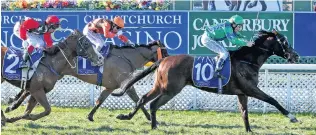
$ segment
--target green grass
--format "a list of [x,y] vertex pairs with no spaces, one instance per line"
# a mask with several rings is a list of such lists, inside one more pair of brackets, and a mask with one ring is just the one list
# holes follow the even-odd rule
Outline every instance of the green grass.
[[[202,111],[157,111],[157,119],[159,123],[157,130],[151,130],[149,120],[148,122],[142,112],[138,112],[132,120],[128,121],[121,121],[114,118],[121,113],[127,113],[131,110],[110,110],[102,108],[97,111],[94,118],[95,122],[91,122],[86,119],[86,116],[92,108],[65,108],[53,107],[50,115],[36,121],[21,120],[14,123],[6,123],[6,127],[2,127],[1,135],[24,135],[45,134],[49,135],[58,134],[81,134],[85,135],[92,134],[100,134],[104,135],[111,134],[119,134],[121,135],[134,134],[192,134],[196,135],[209,134],[223,135],[226,134],[233,135],[246,134],[243,122],[240,113],[226,112]],[[302,122],[298,123],[290,123],[288,118],[285,117],[279,113],[270,113],[266,114],[258,113],[250,113],[249,115],[251,128],[252,128],[253,134],[286,134],[309,135],[316,135],[316,114],[296,114],[297,118]],[[20,108],[7,114],[6,117],[10,117],[20,115],[24,112],[25,106],[21,106]],[[43,110],[42,107],[37,107],[33,112],[37,113]],[[4,110],[6,106],[2,106],[2,110]]]

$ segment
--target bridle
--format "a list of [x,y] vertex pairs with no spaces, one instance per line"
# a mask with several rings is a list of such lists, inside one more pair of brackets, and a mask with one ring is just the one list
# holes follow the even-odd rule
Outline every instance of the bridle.
[[[284,39],[285,37],[284,36],[281,38],[280,39],[277,35],[276,38],[276,39],[279,44],[281,47],[284,54],[284,59],[285,57],[288,61],[289,57],[288,58],[289,54],[289,53],[286,52],[284,47],[282,46],[286,44],[287,41],[288,43],[287,39]],[[258,46],[257,48],[258,48],[264,51],[268,52],[273,55],[275,55],[276,54],[274,50],[272,50]],[[281,41],[283,39],[285,40],[283,42]]]
[[[87,55],[79,55],[85,58],[91,58],[92,54],[88,53],[87,49],[85,49],[89,46],[84,46],[83,43],[87,42],[87,39],[86,39],[82,41],[80,40],[86,36],[84,35],[82,36],[77,40],[80,47],[79,51],[79,53],[77,49],[76,53],[77,51],[77,55],[81,54],[83,52]],[[72,65],[68,59],[68,57],[72,54],[68,54],[66,57],[66,54],[64,50],[58,45],[57,46],[70,66],[72,68],[76,68],[76,63],[74,59],[73,60],[74,65]],[[65,50],[69,50],[69,48],[68,48],[66,43],[65,42],[67,42],[67,40],[64,42],[60,42],[63,44],[64,44],[65,48]]]

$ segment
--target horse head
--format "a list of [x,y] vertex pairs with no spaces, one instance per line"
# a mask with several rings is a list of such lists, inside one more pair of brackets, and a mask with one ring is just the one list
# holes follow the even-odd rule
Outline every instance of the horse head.
[[[50,50],[56,50],[58,47],[57,51],[58,50],[62,51],[62,53],[67,52],[66,50],[70,51],[68,53],[70,54],[62,54],[64,55],[72,55],[75,56],[73,57],[80,56],[89,60],[96,65],[102,65],[104,61],[104,57],[97,52],[96,49],[94,49],[93,45],[86,36],[85,36],[79,31],[75,29],[63,42],[61,42],[53,48]],[[64,50],[65,48],[65,52]],[[68,56],[64,56],[66,57]]]
[[281,57],[285,59],[287,59],[288,62],[293,63],[297,62],[299,58],[299,57],[298,53],[294,51],[294,50],[290,45],[290,44],[287,39],[284,35],[280,33],[275,30],[273,30],[270,32],[262,30],[260,31],[259,31],[257,39],[255,39],[255,46],[253,47],[256,47],[263,51],[271,54],[272,55],[276,55]]

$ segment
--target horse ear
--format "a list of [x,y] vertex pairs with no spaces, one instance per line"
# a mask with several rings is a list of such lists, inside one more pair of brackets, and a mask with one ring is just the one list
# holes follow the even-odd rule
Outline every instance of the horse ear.
[[271,36],[266,39],[268,40],[273,40],[275,38]]
[[81,35],[81,33],[78,29],[74,29],[73,32],[74,35]]
[[161,41],[159,40],[157,40],[157,43],[160,48],[161,46]]
[[275,28],[274,30],[273,28],[272,33],[274,33],[276,36],[278,33]]

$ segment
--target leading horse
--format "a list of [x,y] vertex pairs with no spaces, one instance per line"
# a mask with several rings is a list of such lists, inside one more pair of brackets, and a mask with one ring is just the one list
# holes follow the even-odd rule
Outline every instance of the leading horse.
[[[260,31],[253,47],[249,47],[245,46],[235,51],[230,51],[231,69],[231,77],[227,84],[223,88],[223,94],[230,95],[237,95],[238,97],[240,109],[247,133],[251,131],[248,116],[248,111],[247,107],[248,97],[252,97],[268,103],[274,106],[284,115],[290,118],[290,122],[299,122],[294,115],[293,115],[283,107],[272,97],[268,95],[258,88],[258,77],[260,68],[271,55],[276,55],[288,60],[291,63],[297,62],[299,57],[297,53],[291,48],[285,36],[275,31],[270,32],[266,31]],[[192,77],[192,72],[194,60],[194,57],[187,55],[178,55],[174,56],[170,56],[155,63],[152,66],[128,79],[121,87],[121,91],[117,93],[112,93],[113,96],[121,96],[136,82],[152,72],[156,69],[156,76],[153,88],[138,101],[136,106],[133,111],[126,115],[121,114],[117,118],[124,120],[131,119],[136,113],[140,106],[142,106],[148,102],[154,100],[150,103],[151,119],[151,125],[152,129],[157,128],[156,116],[156,112],[161,106],[165,104],[180,92],[186,85],[190,85],[204,91],[215,93],[217,93],[217,88],[199,87],[194,84]]]
[[[74,30],[64,41],[60,42],[56,45],[51,48],[44,50],[45,56],[41,59],[37,68],[34,74],[27,82],[25,91],[29,92],[31,96],[30,101],[27,105],[24,115],[8,119],[2,119],[2,122],[13,122],[22,119],[32,120],[36,120],[41,118],[50,114],[51,110],[51,106],[49,105],[48,100],[45,93],[53,89],[57,81],[62,78],[65,74],[58,74],[66,67],[72,64],[74,57],[81,56],[90,60],[93,64],[98,65],[102,65],[103,63],[104,57],[98,54],[92,46],[93,45],[79,30]],[[18,80],[10,80],[6,78],[2,74],[1,78],[1,82],[7,81],[9,83],[17,87],[19,87],[22,81]],[[44,107],[44,111],[38,114],[31,114],[31,112],[36,105],[37,102]],[[3,66],[4,61],[4,57],[9,48],[1,47],[1,61]],[[4,116],[2,111],[1,110],[2,116]]]
[[[66,75],[70,75],[80,79],[81,80],[88,83],[98,85],[104,86],[105,88],[101,93],[96,102],[96,104],[87,117],[90,121],[94,121],[93,116],[97,110],[111,93],[116,89],[120,87],[121,82],[128,78],[137,68],[141,68],[144,64],[148,62],[148,61],[155,62],[159,59],[169,56],[165,46],[162,42],[158,40],[148,43],[150,44],[144,44],[138,45],[134,47],[128,46],[119,47],[112,45],[109,52],[109,56],[105,60],[102,75],[102,83],[98,84],[98,77],[96,74],[92,74],[86,75],[78,74],[78,68],[74,69],[70,68],[69,66],[65,66],[61,72]],[[29,94],[28,92],[21,91],[16,97],[16,101],[4,111],[7,113],[14,110],[24,101],[24,100]],[[131,87],[127,95],[136,103],[139,99],[139,98],[134,88],[135,87]],[[141,108],[145,115],[148,120],[150,120],[150,115],[144,107]],[[31,100],[29,103],[33,101]]]

